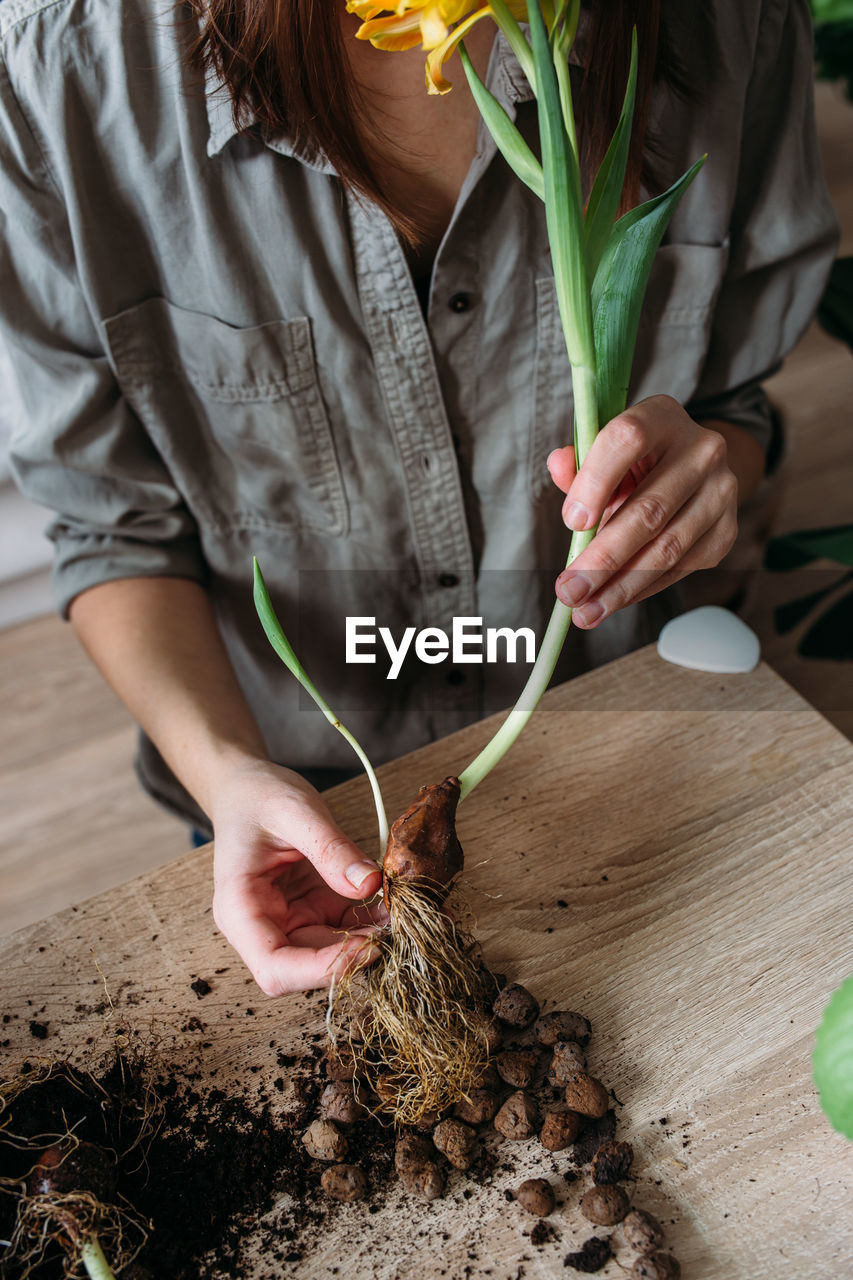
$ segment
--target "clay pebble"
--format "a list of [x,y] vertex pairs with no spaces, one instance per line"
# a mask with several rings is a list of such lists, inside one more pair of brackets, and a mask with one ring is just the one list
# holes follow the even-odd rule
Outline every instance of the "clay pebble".
[[576,1072],[565,1086],[565,1103],[573,1110],[584,1116],[595,1119],[603,1117],[608,1110],[609,1096],[606,1088],[600,1081],[585,1072]]
[[539,1055],[535,1050],[529,1049],[509,1050],[497,1055],[495,1063],[498,1074],[505,1083],[517,1089],[527,1089],[533,1081],[539,1066]]
[[616,1183],[628,1176],[633,1160],[633,1146],[629,1143],[606,1139],[599,1147],[592,1159],[592,1176],[595,1183],[600,1185]]
[[658,1249],[663,1242],[664,1232],[658,1220],[651,1214],[641,1209],[633,1208],[627,1215],[622,1224],[622,1228],[626,1244],[636,1252],[648,1254]]
[[578,1113],[573,1111],[564,1103],[554,1103],[545,1108],[539,1140],[548,1151],[557,1152],[564,1150],[573,1144],[579,1133],[582,1121]]
[[401,1182],[406,1190],[424,1200],[430,1201],[443,1194],[445,1182],[444,1171],[439,1164],[437,1151],[430,1139],[420,1134],[405,1131],[398,1138],[395,1150],[395,1167]]
[[494,1117],[494,1128],[506,1138],[512,1140],[521,1140],[531,1137],[535,1130],[537,1118],[537,1108],[534,1099],[522,1090],[518,1090],[509,1096]]
[[518,1202],[526,1211],[540,1218],[546,1217],[553,1212],[556,1203],[554,1190],[549,1181],[543,1178],[534,1178],[524,1181],[517,1189],[515,1195]]
[[496,1000],[493,1007],[494,1014],[503,1022],[512,1027],[523,1028],[528,1027],[539,1015],[539,1004],[533,995],[524,987],[519,984],[511,984],[504,988]]
[[324,1170],[321,1179],[321,1185],[325,1193],[331,1198],[345,1203],[354,1202],[364,1198],[367,1190],[367,1181],[365,1173],[358,1166],[346,1164],[332,1165]]
[[621,1187],[608,1185],[591,1187],[583,1196],[580,1203],[581,1211],[586,1218],[597,1225],[609,1226],[620,1222],[626,1215],[630,1207],[629,1197]]
[[582,1046],[587,1046],[591,1036],[591,1027],[589,1021],[581,1014],[571,1011],[553,1011],[542,1015],[536,1021],[533,1029],[537,1039],[543,1046],[550,1047],[561,1041],[572,1041]]
[[548,1082],[558,1087],[564,1087],[575,1074],[586,1070],[586,1056],[578,1043],[573,1041],[559,1041],[554,1045],[553,1054],[548,1075]]
[[655,1252],[649,1255],[644,1255],[635,1259],[630,1273],[633,1280],[679,1280],[681,1273],[680,1265],[673,1255],[663,1252]]
[[475,1126],[489,1122],[495,1117],[500,1105],[498,1095],[489,1089],[472,1089],[469,1097],[461,1100],[454,1109],[454,1116],[466,1123]]
[[324,1089],[320,1099],[320,1107],[323,1118],[342,1125],[351,1125],[364,1115],[364,1110],[354,1095],[351,1081],[345,1080],[331,1081]]
[[316,1119],[308,1128],[303,1137],[303,1142],[309,1155],[315,1159],[326,1162],[343,1162],[347,1149],[347,1140],[334,1123],[329,1120]]
[[436,1126],[433,1135],[434,1145],[446,1158],[453,1167],[462,1170],[467,1170],[473,1162],[477,1146],[477,1135],[474,1129],[458,1119],[450,1118],[442,1121]]

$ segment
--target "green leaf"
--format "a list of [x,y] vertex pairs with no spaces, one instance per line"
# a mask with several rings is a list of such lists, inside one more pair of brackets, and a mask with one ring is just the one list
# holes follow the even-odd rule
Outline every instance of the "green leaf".
[[303,688],[307,691],[325,717],[349,743],[364,766],[372,789],[379,827],[380,857],[384,852],[388,836],[387,819],[379,785],[373,768],[363,749],[334,713],[314,685],[303,668],[283,630],[275,612],[257,559],[253,557],[254,575],[253,599],[257,613],[271,646]]
[[799,568],[817,559],[826,559],[853,567],[853,525],[844,525],[821,529],[800,531],[779,536],[771,540],[765,554],[765,566],[770,570],[787,571]]
[[589,279],[593,281],[605,246],[611,233],[621,199],[631,139],[637,80],[637,36],[635,27],[632,33],[632,47],[628,82],[619,121],[610,144],[597,173],[587,205],[585,220],[586,253]]
[[783,604],[775,608],[773,614],[775,631],[782,636],[796,628],[815,608],[819,603],[836,590],[838,583],[834,582],[828,586]]
[[559,85],[538,0],[529,0],[528,14],[537,84],[537,102],[545,192],[546,221],[559,307],[571,364],[592,365],[594,360],[590,305],[583,244],[583,221],[580,176],[564,125]]
[[536,94],[536,75],[530,47],[518,22],[504,0],[491,0],[491,6],[494,18],[501,31],[509,43],[534,94]]
[[815,23],[828,23],[853,21],[853,0],[811,0],[811,9]]
[[471,91],[484,122],[502,155],[513,171],[541,200],[545,199],[543,172],[541,166],[504,108],[484,85],[477,74],[464,46],[464,42],[460,42],[458,49]]
[[848,593],[838,600],[823,613],[805,635],[798,646],[798,652],[802,657],[841,661],[853,660],[853,593]]
[[839,22],[822,24],[815,27],[815,51],[816,73],[819,78],[834,81],[846,81],[846,97],[853,102],[853,16]]
[[813,1076],[818,1091],[821,1107],[834,1128],[849,1139],[853,1140],[853,973],[835,991],[825,1009],[816,1036],[812,1058]]
[[833,336],[853,348],[853,257],[838,258],[833,265],[832,270],[818,309],[818,318],[823,327]]
[[656,251],[679,202],[705,161],[704,155],[667,191],[630,211],[616,222],[605,247],[593,282],[592,303],[597,361],[599,415],[601,423],[606,423],[625,408],[643,298]]

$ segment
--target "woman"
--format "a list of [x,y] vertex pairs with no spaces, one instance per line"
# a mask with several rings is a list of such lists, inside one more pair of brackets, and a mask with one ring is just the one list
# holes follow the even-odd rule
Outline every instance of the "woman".
[[[710,159],[680,207],[654,268],[629,411],[605,426],[577,477],[570,448],[571,386],[556,311],[541,207],[495,156],[456,66],[454,93],[427,98],[420,51],[388,55],[354,39],[359,22],[336,1],[219,3],[171,11],[149,0],[20,0],[0,6],[4,68],[0,109],[0,209],[5,220],[0,308],[27,408],[12,454],[23,490],[58,511],[53,527],[59,607],[142,727],[139,774],[156,798],[216,838],[216,920],[269,995],[322,983],[347,949],[336,929],[372,926],[362,902],[378,888],[378,870],[334,823],[314,787],[347,775],[352,759],[269,652],[250,605],[250,556],[257,553],[286,628],[316,682],[378,763],[510,703],[519,679],[513,669],[407,664],[392,683],[380,661],[346,673],[342,640],[345,617],[371,617],[397,635],[407,625],[449,628],[455,616],[542,632],[570,528],[610,519],[555,590],[577,609],[561,677],[652,637],[654,620],[640,600],[726,554],[735,536],[735,509],[762,477],[770,420],[760,384],[809,321],[831,260],[836,229],[818,170],[810,104],[810,30],[803,0],[717,0],[686,12],[667,2],[659,47],[656,4],[625,0],[586,9],[574,69],[591,169],[621,98],[630,25],[637,20],[644,62],[630,186],[665,185],[706,150]],[[507,45],[482,21],[467,43],[480,74],[532,138],[535,104]]]

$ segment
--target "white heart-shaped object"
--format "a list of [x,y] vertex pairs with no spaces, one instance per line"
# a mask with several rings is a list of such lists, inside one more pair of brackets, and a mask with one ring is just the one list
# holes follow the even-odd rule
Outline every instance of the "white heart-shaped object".
[[760,645],[757,635],[735,614],[719,606],[702,606],[666,622],[659,636],[657,646],[659,656],[667,661],[687,668],[720,674],[746,673],[754,669],[760,658]]

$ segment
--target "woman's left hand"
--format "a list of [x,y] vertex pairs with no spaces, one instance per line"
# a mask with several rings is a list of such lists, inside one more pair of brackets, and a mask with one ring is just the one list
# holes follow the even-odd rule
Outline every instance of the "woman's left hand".
[[562,516],[570,529],[579,530],[600,526],[591,543],[557,579],[556,592],[563,603],[573,608],[573,624],[590,630],[615,611],[658,592],[695,570],[716,565],[733,546],[737,532],[738,479],[729,466],[726,440],[721,432],[698,425],[674,398],[658,394],[631,407],[603,427],[577,473],[573,446],[553,450],[547,461],[551,477],[566,495]]

